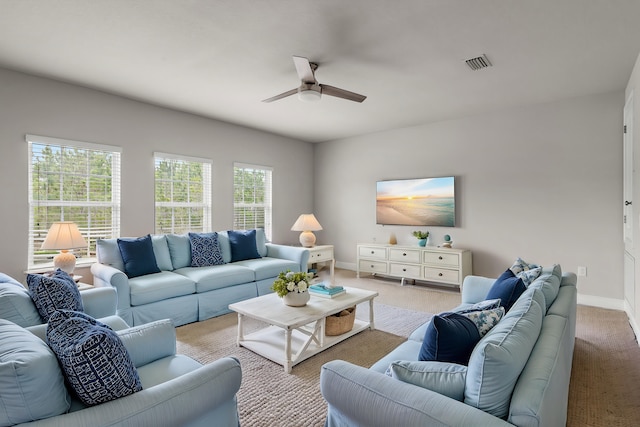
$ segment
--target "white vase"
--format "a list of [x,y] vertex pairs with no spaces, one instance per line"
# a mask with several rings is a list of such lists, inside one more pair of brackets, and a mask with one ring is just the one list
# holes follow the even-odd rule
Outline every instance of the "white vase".
[[310,296],[309,292],[305,291],[303,292],[290,292],[286,294],[283,298],[284,304],[289,306],[298,307],[305,306],[309,300]]

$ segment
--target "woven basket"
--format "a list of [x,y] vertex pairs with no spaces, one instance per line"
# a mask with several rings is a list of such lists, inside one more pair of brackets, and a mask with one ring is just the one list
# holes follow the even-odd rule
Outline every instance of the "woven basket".
[[342,310],[343,315],[346,310],[349,314],[340,316],[340,312],[333,315],[326,317],[325,324],[325,336],[334,336],[343,334],[350,331],[354,325],[356,311],[356,307],[355,306]]

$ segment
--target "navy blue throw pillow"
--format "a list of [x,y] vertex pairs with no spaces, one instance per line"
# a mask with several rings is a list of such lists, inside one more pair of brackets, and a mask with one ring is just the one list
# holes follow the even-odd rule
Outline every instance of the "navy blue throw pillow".
[[80,311],[84,310],[82,298],[75,281],[65,272],[59,269],[50,277],[38,274],[27,274],[27,282],[31,298],[43,321],[48,322],[51,315],[57,310],[62,309]]
[[189,232],[188,234],[190,242],[191,252],[191,267],[201,267],[225,264],[223,258],[218,240],[218,232],[208,233],[193,233]]
[[118,238],[117,243],[123,260],[125,273],[130,278],[160,272],[160,269],[158,268],[153,249],[151,235],[147,235],[139,238]]
[[261,258],[260,254],[258,253],[256,241],[256,229],[250,230],[231,230],[227,232],[231,248],[232,262],[252,259]]
[[455,313],[442,313],[433,317],[426,330],[419,356],[419,361],[436,361],[454,363],[464,365],[468,364],[471,353],[481,337],[474,322],[465,316]]
[[506,313],[526,289],[524,283],[521,278],[515,276],[515,275],[511,269],[507,269],[502,275],[498,277],[487,294],[486,299],[493,299],[500,298],[500,304],[505,310]]

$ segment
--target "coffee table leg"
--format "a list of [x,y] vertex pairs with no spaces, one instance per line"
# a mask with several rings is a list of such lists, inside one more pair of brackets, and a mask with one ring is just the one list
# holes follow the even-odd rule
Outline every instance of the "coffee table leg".
[[285,330],[285,362],[284,369],[286,373],[290,373],[292,369],[291,352],[291,338],[292,330],[288,328],[286,329]]
[[242,341],[244,340],[243,333],[243,318],[244,316],[242,314],[238,313],[238,322],[237,341],[237,345],[240,346]]
[[374,303],[373,298],[369,300],[369,306],[370,304],[369,311],[369,328],[370,330],[374,330],[375,329],[374,318]]

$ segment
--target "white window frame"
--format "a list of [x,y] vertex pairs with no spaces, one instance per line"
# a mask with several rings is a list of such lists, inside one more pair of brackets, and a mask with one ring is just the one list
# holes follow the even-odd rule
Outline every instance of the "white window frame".
[[[210,232],[212,228],[212,160],[210,159],[174,154],[159,152],[154,152],[154,201],[155,205],[154,214],[154,228],[156,234],[179,233],[183,233],[188,231],[199,232]],[[195,202],[177,202],[173,201],[173,193],[171,194],[172,201],[164,202],[157,201],[155,172],[159,161],[166,160],[173,162],[181,162],[198,163],[202,165],[202,200]],[[169,229],[159,230],[157,222],[157,209],[161,207],[166,208],[189,208],[202,209],[202,222],[201,227],[196,227],[189,230],[177,229],[172,214],[172,222]],[[172,183],[176,182],[173,178],[168,180],[173,191],[173,187]]]
[[[92,229],[90,216],[86,227],[79,224],[79,228],[87,243],[87,247],[80,249],[78,253],[86,253],[88,258],[82,261],[94,262],[96,239],[118,237],[120,233],[121,187],[121,147],[87,142],[27,134],[24,138],[28,144],[28,188],[29,222],[27,265],[29,270],[53,267],[53,262],[36,262],[35,252],[39,242],[43,241],[51,224],[35,224],[34,209],[40,207],[105,207],[111,209],[111,226],[106,231],[104,225],[97,228]],[[34,157],[33,144],[56,147],[62,150],[77,149],[102,152],[108,152],[111,156],[111,200],[107,201],[75,200],[42,200],[35,198],[33,192]],[[64,212],[58,217],[49,222],[57,221],[70,220],[70,218],[64,218]],[[82,176],[88,180],[92,176],[88,170]],[[60,180],[65,173],[61,172],[59,176]],[[78,264],[83,262],[79,259]]]
[[[247,222],[246,218],[241,218],[238,214],[238,209],[253,208],[255,207],[264,209],[264,230],[267,241],[271,241],[272,237],[272,212],[273,208],[272,185],[273,180],[272,176],[274,168],[267,166],[235,162],[233,171],[234,183],[234,200],[233,213],[234,229],[250,229],[257,228],[261,225],[255,222],[251,223]],[[235,200],[236,184],[235,179],[236,169],[251,170],[256,170],[265,172],[265,187],[264,189],[265,199],[264,203],[257,204],[253,203],[238,202]]]

